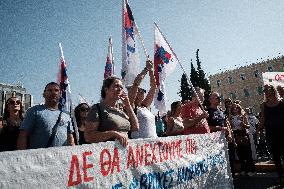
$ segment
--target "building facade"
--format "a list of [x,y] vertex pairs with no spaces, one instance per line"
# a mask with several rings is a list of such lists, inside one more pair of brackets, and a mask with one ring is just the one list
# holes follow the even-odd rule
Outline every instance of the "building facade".
[[211,87],[211,91],[216,91],[221,94],[222,102],[226,98],[230,98],[233,100],[241,100],[241,105],[245,108],[250,107],[253,109],[254,113],[258,113],[260,110],[260,104],[263,100],[263,84],[262,73],[267,72],[284,72],[284,56],[276,58],[258,63],[254,63],[250,65],[241,67],[236,69],[226,71],[209,76]]
[[11,97],[14,96],[15,96],[19,99],[20,99],[23,105],[24,111],[25,111],[30,107],[31,107],[33,103],[32,96],[26,92],[26,90],[23,86],[19,85],[12,85],[8,84],[0,83],[0,115],[2,116],[4,111],[5,105],[6,100]]

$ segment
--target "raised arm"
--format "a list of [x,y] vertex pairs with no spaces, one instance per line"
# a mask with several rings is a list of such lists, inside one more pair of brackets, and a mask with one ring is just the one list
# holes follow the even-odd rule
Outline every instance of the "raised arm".
[[130,103],[130,101],[128,96],[124,91],[121,97],[121,99],[123,102],[125,110],[126,113],[129,118],[129,121],[131,126],[130,130],[133,131],[138,131],[139,129],[139,125],[138,120],[136,116]]
[[132,86],[129,88],[128,93],[129,100],[132,107],[135,107],[134,103],[137,95],[138,89],[138,88],[140,85],[145,76],[149,70],[149,67],[151,67],[147,65],[151,63],[151,62],[149,59],[146,63],[146,64],[145,68],[141,71],[142,72],[138,74],[135,79]]
[[147,61],[147,69],[149,70],[150,84],[150,88],[148,93],[146,97],[142,102],[141,104],[148,108],[149,108],[152,102],[157,88],[156,83],[155,77],[154,74],[153,63],[151,61]]

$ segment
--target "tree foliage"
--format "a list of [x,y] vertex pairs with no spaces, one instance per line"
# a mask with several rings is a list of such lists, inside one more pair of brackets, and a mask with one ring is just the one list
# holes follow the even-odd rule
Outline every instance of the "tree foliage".
[[178,93],[181,97],[183,102],[185,100],[190,100],[192,95],[192,91],[191,87],[195,87],[197,86],[204,89],[205,91],[205,99],[204,103],[206,107],[207,106],[209,105],[208,99],[211,92],[211,87],[207,78],[206,77],[205,73],[202,68],[200,59],[199,58],[199,49],[197,49],[196,54],[197,71],[195,68],[191,59],[191,67],[190,80],[192,84],[192,86],[190,86],[189,85],[185,74],[183,72],[181,79],[181,87],[179,92]]

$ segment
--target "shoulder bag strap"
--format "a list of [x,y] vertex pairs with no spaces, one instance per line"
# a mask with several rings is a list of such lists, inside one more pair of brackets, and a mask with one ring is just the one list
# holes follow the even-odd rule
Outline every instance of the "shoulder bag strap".
[[48,141],[47,146],[46,144],[46,148],[50,147],[53,140],[54,140],[56,132],[57,132],[57,129],[61,118],[62,112],[61,110],[60,113],[56,122],[52,129],[52,133],[49,138]]

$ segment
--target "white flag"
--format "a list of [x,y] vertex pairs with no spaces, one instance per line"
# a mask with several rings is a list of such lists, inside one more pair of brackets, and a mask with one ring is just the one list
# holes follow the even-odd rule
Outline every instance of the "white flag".
[[137,46],[136,35],[137,37],[137,31],[131,9],[130,8],[128,4],[127,0],[123,0],[122,23],[122,66],[121,75],[125,85],[128,86],[132,85],[134,80],[139,73],[139,67],[140,63],[138,51]]
[[155,36],[154,53],[155,51],[154,57],[155,77],[156,79],[157,89],[154,100],[154,104],[161,114],[162,115],[166,114],[166,92],[164,82],[167,77],[173,72],[178,62],[172,50],[164,37],[157,26],[155,26]]

